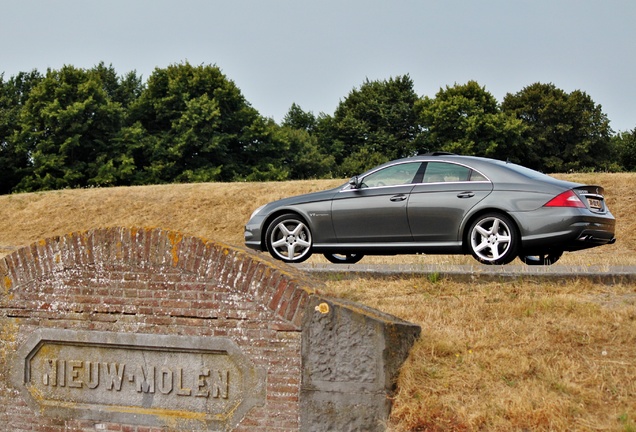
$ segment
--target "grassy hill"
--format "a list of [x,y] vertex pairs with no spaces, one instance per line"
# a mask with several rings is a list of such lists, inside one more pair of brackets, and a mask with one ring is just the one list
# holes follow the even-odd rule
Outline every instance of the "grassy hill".
[[[254,209],[271,200],[302,193],[324,189],[342,184],[344,180],[314,180],[274,183],[208,183],[70,190],[0,196],[0,257],[16,247],[29,244],[43,238],[101,226],[142,226],[167,228],[236,245],[243,245],[243,226]],[[617,244],[599,249],[565,255],[561,262],[580,264],[636,264],[636,194],[633,187],[636,183],[636,174],[570,174],[557,177],[585,183],[598,183],[605,187],[609,207],[617,219]],[[455,257],[425,257],[425,263],[454,262],[463,259]],[[414,257],[391,258],[400,262],[410,262]],[[380,262],[386,262],[387,258],[380,258]]]
[[[578,279],[544,283],[527,278],[512,281],[460,283],[431,276],[394,279],[351,279],[329,281],[326,288],[334,295],[351,298],[423,326],[423,332],[401,373],[389,431],[508,431],[512,430],[553,431],[636,431],[636,286],[632,284],[602,285]],[[0,256],[42,238],[103,226],[140,226],[168,228],[236,245],[243,244],[243,225],[253,210],[265,202],[291,195],[324,189],[340,184],[342,179],[275,183],[192,184],[100,189],[71,190],[0,196]],[[574,181],[604,185],[608,206],[617,219],[617,244],[564,255],[557,265],[636,265],[636,174],[573,174],[556,176]],[[461,263],[476,263],[469,257],[433,256],[408,256],[404,257],[368,257],[362,262]],[[310,259],[325,262],[321,256]]]

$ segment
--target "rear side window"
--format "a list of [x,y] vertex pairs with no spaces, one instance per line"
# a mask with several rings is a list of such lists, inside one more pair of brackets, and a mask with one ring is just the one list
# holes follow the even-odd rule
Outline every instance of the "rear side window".
[[469,181],[488,181],[488,179],[477,171],[472,170],[471,173]]
[[428,162],[423,179],[423,183],[461,182],[472,181],[488,181],[485,177],[479,173],[465,166],[455,164],[442,162]]

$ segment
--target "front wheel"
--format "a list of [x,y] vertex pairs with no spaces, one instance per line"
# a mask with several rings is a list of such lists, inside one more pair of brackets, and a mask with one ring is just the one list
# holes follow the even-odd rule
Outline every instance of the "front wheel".
[[520,237],[514,223],[508,216],[498,213],[490,213],[479,216],[471,225],[468,232],[468,245],[471,253],[476,260],[484,264],[495,265],[500,265],[507,264],[515,259],[520,241]]
[[328,253],[323,256],[332,263],[337,264],[354,264],[360,261],[365,255],[357,253],[339,254],[335,253],[330,254]]
[[310,257],[312,253],[312,236],[310,230],[302,218],[294,214],[285,214],[276,218],[269,226],[267,230],[266,237],[267,248],[272,256],[287,263],[299,263],[304,261]]

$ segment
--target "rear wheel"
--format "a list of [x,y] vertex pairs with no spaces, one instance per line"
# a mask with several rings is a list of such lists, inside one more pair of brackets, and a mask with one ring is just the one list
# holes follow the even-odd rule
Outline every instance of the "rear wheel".
[[325,258],[332,263],[339,264],[353,264],[359,262],[364,256],[363,254],[355,253],[341,254],[337,254],[324,254]]
[[484,264],[497,265],[507,264],[514,260],[517,254],[518,246],[520,242],[516,227],[513,222],[508,216],[498,213],[488,213],[478,217],[469,227],[468,236],[468,246],[473,257],[478,261]]
[[563,253],[562,251],[553,251],[547,253],[536,255],[532,255],[526,256],[524,255],[518,257],[523,262],[528,265],[551,265],[559,260]]
[[302,218],[294,214],[285,214],[276,218],[269,226],[266,235],[266,241],[268,250],[273,257],[288,263],[299,263],[304,261],[310,257],[312,253],[312,236],[310,230]]

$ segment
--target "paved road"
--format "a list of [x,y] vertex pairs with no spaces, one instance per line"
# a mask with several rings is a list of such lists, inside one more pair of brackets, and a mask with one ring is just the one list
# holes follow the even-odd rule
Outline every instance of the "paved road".
[[335,273],[342,277],[410,277],[415,276],[452,278],[458,280],[472,281],[477,280],[499,280],[524,278],[533,279],[565,279],[586,278],[594,281],[606,283],[636,283],[636,266],[567,266],[563,265],[541,266],[513,265],[500,266],[472,265],[388,265],[359,263],[350,265],[310,263],[294,265],[320,279],[326,279],[333,278]]

